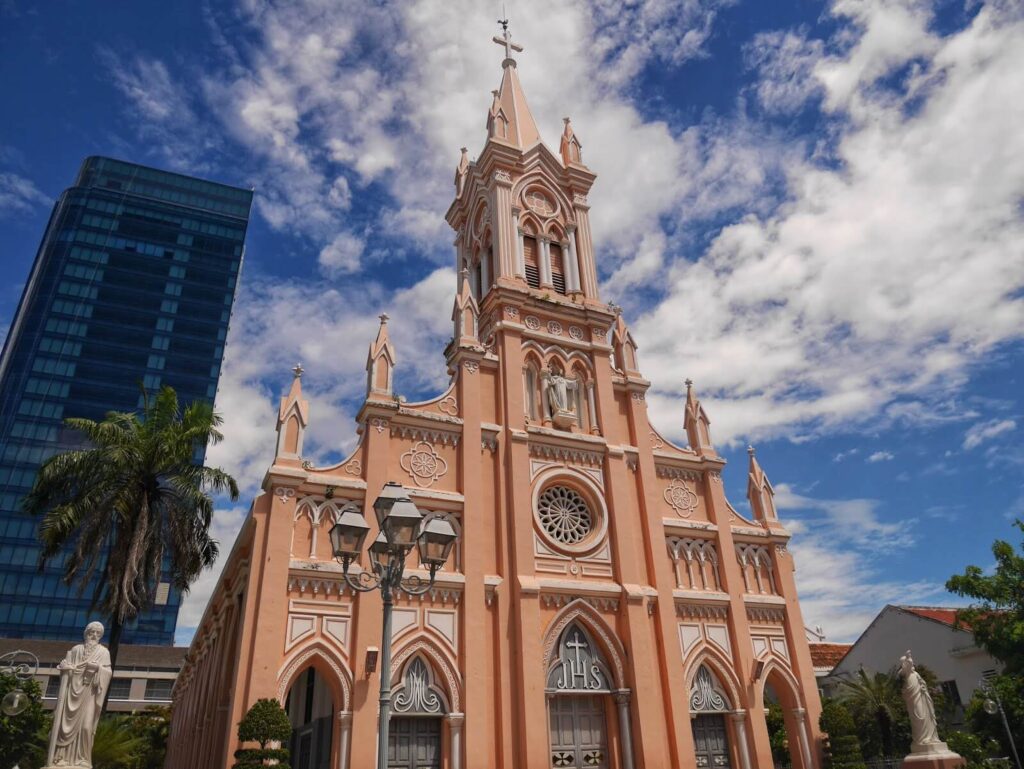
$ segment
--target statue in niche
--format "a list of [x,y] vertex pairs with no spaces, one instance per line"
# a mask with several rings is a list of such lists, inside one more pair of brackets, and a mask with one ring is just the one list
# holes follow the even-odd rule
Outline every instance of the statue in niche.
[[545,373],[548,407],[552,421],[558,428],[567,429],[577,422],[576,408],[578,383],[574,380],[566,378],[559,370],[553,367]]
[[55,709],[49,747],[47,768],[58,767],[69,769],[91,769],[93,744],[106,692],[112,677],[111,661],[108,650],[99,643],[104,633],[104,626],[99,621],[87,624],[84,633],[84,643],[74,646],[58,665],[61,681],[57,704]]
[[934,703],[926,682],[916,669],[909,649],[900,659],[900,673],[904,681],[902,691],[902,695],[906,705],[910,719],[912,738],[911,753],[906,760],[911,762],[915,757],[926,758],[944,758],[959,759],[938,736]]

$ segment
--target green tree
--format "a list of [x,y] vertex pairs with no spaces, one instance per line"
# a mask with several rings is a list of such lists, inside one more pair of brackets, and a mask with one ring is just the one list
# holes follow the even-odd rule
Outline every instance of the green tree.
[[144,711],[132,714],[126,721],[133,734],[138,735],[143,741],[144,749],[137,757],[132,769],[161,769],[164,762],[169,734],[171,711],[169,706],[150,706]]
[[767,707],[766,720],[774,764],[777,766],[789,764],[790,760],[789,748],[784,716],[781,706],[774,702],[769,702]]
[[[97,576],[93,603],[110,618],[109,647],[112,665],[116,662],[123,626],[153,601],[157,584],[164,579],[184,593],[203,570],[215,562],[219,548],[208,532],[214,505],[209,493],[229,493],[233,501],[239,495],[235,480],[224,471],[195,464],[196,453],[223,439],[218,429],[223,421],[208,403],[196,402],[181,410],[175,390],[166,386],[154,397],[144,396],[143,414],[110,412],[102,422],[85,419],[66,419],[65,425],[83,434],[88,447],[54,455],[43,464],[23,505],[28,513],[44,516],[38,532],[42,547],[41,563],[58,555],[69,543],[72,548],[66,560],[65,581],[83,590]],[[165,555],[169,563],[169,574],[161,573]]]
[[136,769],[138,760],[146,748],[144,736],[133,731],[129,716],[108,716],[100,720],[95,736],[92,753],[93,769]]
[[901,717],[904,713],[904,706],[901,698],[899,680],[890,673],[868,673],[862,667],[852,679],[844,679],[839,682],[837,698],[860,726],[861,745],[866,756],[894,756],[897,749],[897,734]]
[[964,758],[966,762],[965,769],[986,769],[986,760],[996,755],[999,751],[999,744],[973,733],[960,731],[952,731],[946,735],[945,741],[950,749]]
[[[1024,744],[1024,678],[1018,676],[1000,675],[990,679],[988,683],[998,696],[1006,715],[1007,722],[1019,751]],[[988,741],[997,742],[997,748],[993,753],[1003,757],[1011,755],[1010,746],[1002,719],[999,714],[990,714],[985,711],[983,705],[987,697],[981,690],[976,690],[965,711],[965,721],[971,732]]]
[[288,769],[289,750],[282,748],[268,748],[268,743],[275,742],[284,745],[290,740],[292,728],[288,716],[276,699],[259,699],[244,716],[238,727],[238,737],[241,742],[256,742],[261,746],[257,749],[242,748],[236,751],[234,769],[254,769],[264,766],[267,760],[276,760],[278,769]]
[[[969,565],[962,574],[953,576],[946,582],[946,588],[953,593],[972,599],[970,606],[958,612],[958,621],[970,628],[977,642],[993,656],[1005,664],[1005,673],[1015,676],[1024,676],[1024,541],[1019,555],[1010,543],[1003,540],[996,540],[991,548],[996,562],[995,569],[987,576],[979,566]],[[1024,533],[1024,520],[1017,519],[1013,524]]]
[[0,712],[0,769],[10,769],[39,749],[39,737],[49,721],[42,704],[42,692],[38,683],[33,679],[23,681],[9,673],[0,673],[0,699],[12,691],[18,689],[25,693],[29,700],[28,705],[20,714],[9,716]]
[[828,748],[825,752],[825,769],[865,769],[866,765],[861,751],[854,720],[850,713],[841,703],[834,700],[826,700],[823,704],[822,712],[819,721],[819,726],[828,736]]

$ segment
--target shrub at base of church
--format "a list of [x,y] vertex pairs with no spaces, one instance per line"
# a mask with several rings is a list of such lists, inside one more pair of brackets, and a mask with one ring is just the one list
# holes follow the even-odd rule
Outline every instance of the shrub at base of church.
[[825,702],[819,722],[822,730],[828,734],[828,746],[825,752],[825,769],[867,769],[855,730],[855,722],[847,709],[837,702]]
[[267,747],[272,742],[286,744],[291,736],[291,724],[285,711],[276,700],[268,698],[258,700],[247,713],[239,724],[238,733],[239,740],[243,742],[257,742],[260,748],[243,748],[236,751],[234,755],[236,760],[233,769],[254,769],[265,766],[267,761],[274,760],[278,769],[289,769],[289,751],[284,748]]

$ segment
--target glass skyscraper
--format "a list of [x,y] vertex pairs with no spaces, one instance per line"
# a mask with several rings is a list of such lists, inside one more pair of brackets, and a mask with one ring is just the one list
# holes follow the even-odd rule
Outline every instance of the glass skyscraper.
[[[64,417],[82,417],[99,420],[110,410],[133,411],[141,405],[140,385],[151,390],[170,384],[184,404],[196,400],[214,401],[253,194],[246,190],[102,157],[86,158],[74,185],[62,194],[55,205],[0,357],[0,636],[77,641],[88,619],[106,619],[90,608],[92,592],[63,585],[63,558],[55,558],[39,572],[38,520],[21,513],[21,503],[43,461],[56,452],[81,445],[81,436],[62,427]],[[172,644],[181,595],[165,583],[158,585],[156,606],[125,628],[125,643]]]

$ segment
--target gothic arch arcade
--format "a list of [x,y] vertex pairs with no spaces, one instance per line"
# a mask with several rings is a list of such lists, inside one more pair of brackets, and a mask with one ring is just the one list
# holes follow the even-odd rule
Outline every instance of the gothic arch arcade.
[[[394,687],[387,759],[393,769],[697,769],[773,769],[763,703],[777,701],[786,714],[795,769],[820,769],[819,702],[785,528],[775,508],[772,487],[752,450],[746,467],[726,468],[695,386],[689,382],[674,404],[674,425],[652,425],[638,350],[621,310],[602,299],[591,226],[589,193],[597,178],[584,161],[582,138],[566,118],[556,151],[543,143],[520,81],[515,45],[504,36],[499,88],[480,103],[487,130],[478,153],[459,156],[446,220],[454,231],[452,337],[436,357],[448,380],[430,398],[407,398],[394,388],[401,359],[386,312],[367,348],[365,394],[350,435],[338,435],[338,444],[354,447],[340,461],[322,462],[305,452],[304,432],[318,418],[303,395],[303,369],[298,366],[280,403],[274,457],[219,579],[175,686],[167,769],[228,769],[239,747],[236,726],[257,699],[273,696],[288,707],[296,769],[370,769],[377,764],[378,691],[384,675]],[[363,515],[376,538],[373,503],[388,482],[398,483],[424,516],[449,520],[460,536],[454,552],[424,595],[395,594],[390,639],[382,638],[381,597],[351,590],[331,552],[330,529],[341,515]],[[749,517],[730,504],[725,489],[746,474]],[[413,551],[405,569],[421,579],[429,575]],[[366,552],[350,564],[353,575],[371,567]],[[380,665],[385,641],[394,651],[389,670]]]

